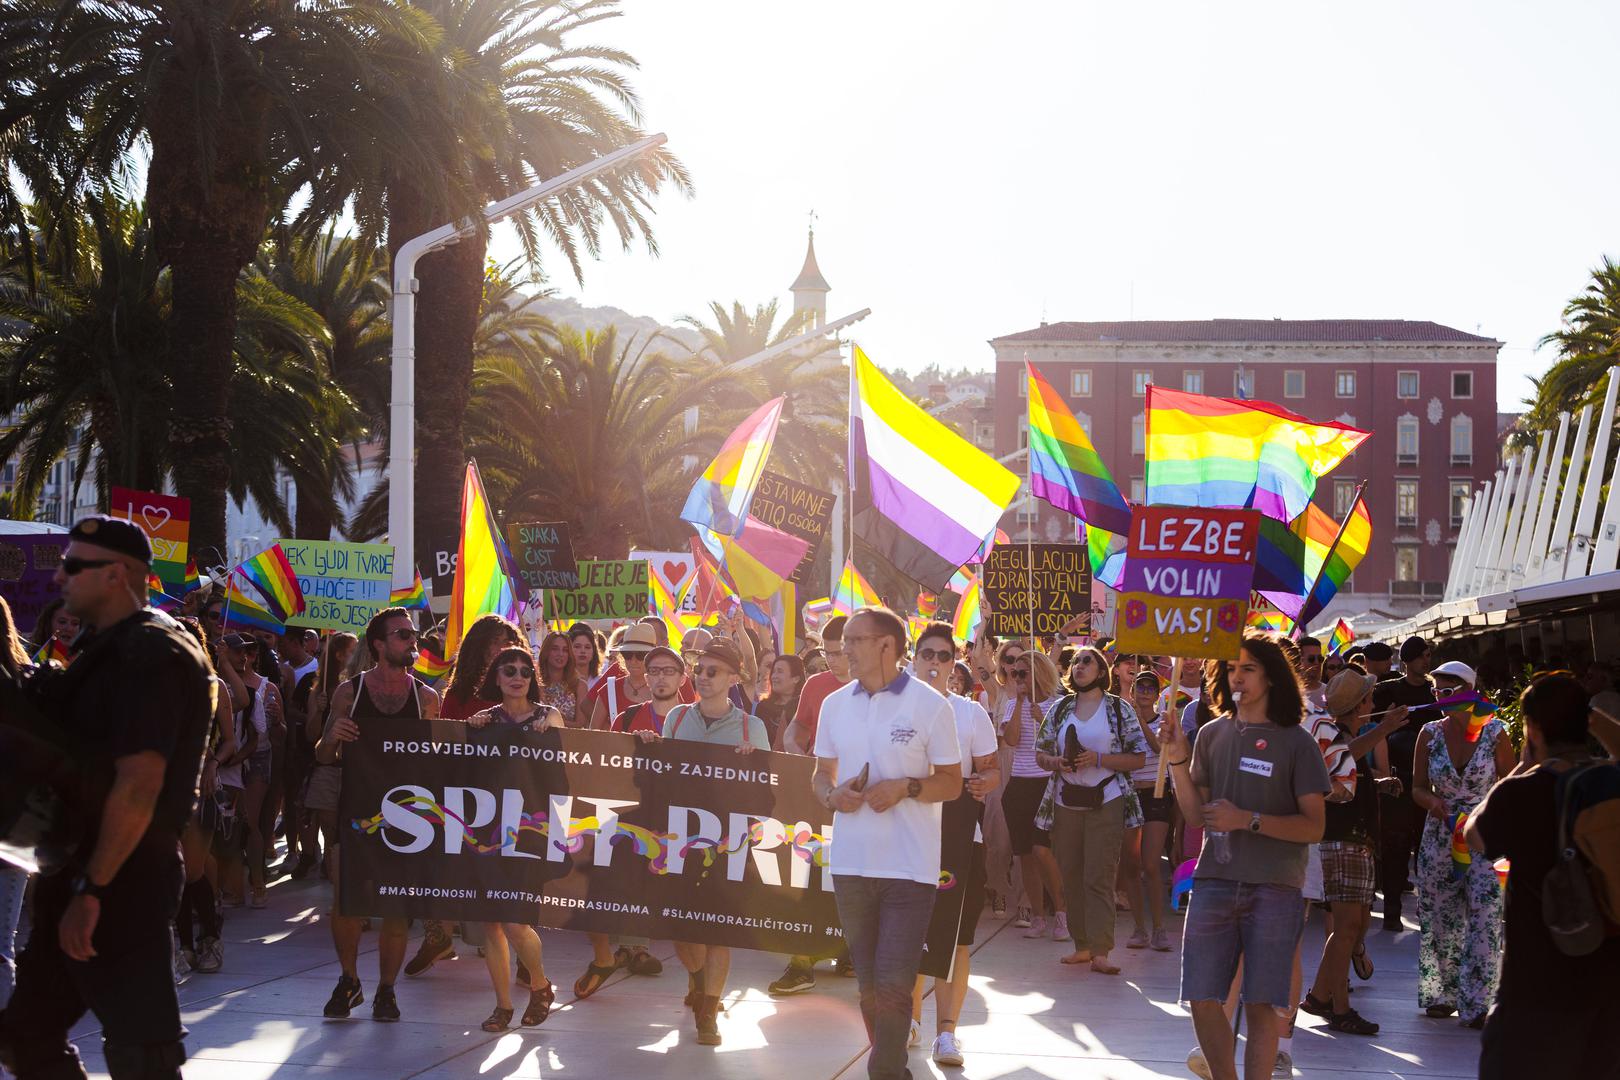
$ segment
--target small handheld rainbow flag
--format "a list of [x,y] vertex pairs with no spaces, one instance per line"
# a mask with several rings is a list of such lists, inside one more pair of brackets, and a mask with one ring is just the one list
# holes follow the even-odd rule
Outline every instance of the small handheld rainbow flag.
[[424,646],[419,649],[417,659],[413,667],[413,672],[424,681],[430,684],[436,683],[451,671],[452,664],[428,647]]
[[937,614],[939,603],[939,595],[925,590],[920,590],[917,597],[916,606],[918,615],[930,620]]
[[836,590],[832,598],[837,614],[850,615],[859,608],[881,606],[882,600],[871,585],[857,569],[852,560],[847,559]]
[[1472,861],[1472,855],[1465,838],[1464,831],[1468,816],[1467,811],[1457,811],[1451,821],[1451,833],[1450,848],[1452,864],[1451,875],[1453,881],[1462,880],[1467,874]]
[[1355,641],[1356,635],[1341,617],[1336,623],[1329,637],[1328,646],[1330,654],[1337,654],[1348,648]]
[[34,654],[33,661],[38,666],[54,665],[66,668],[71,662],[71,658],[66,645],[61,642],[53,636]]
[[403,607],[410,609],[426,610],[429,606],[424,583],[418,568],[414,573],[414,580],[412,586],[390,591],[390,605]]
[[1469,690],[1436,700],[1435,706],[1449,712],[1465,705],[1469,707],[1469,719],[1466,735],[1468,743],[1476,743],[1480,737],[1486,724],[1491,720],[1497,710],[1497,706],[1487,697],[1477,691]]
[[975,574],[970,579],[958,602],[953,623],[953,635],[960,641],[969,641],[974,638],[983,620],[981,589],[981,582],[979,576]]
[[1281,633],[1285,632],[1291,621],[1286,615],[1278,611],[1258,609],[1251,607],[1246,622],[1247,626],[1262,630]]
[[236,571],[245,579],[251,583],[264,598],[264,608],[282,624],[307,609],[300,583],[283,550],[278,543],[244,561]]
[[263,630],[278,634],[284,631],[286,624],[238,584],[239,572],[233,572],[227,579],[223,629],[239,628],[244,627]]

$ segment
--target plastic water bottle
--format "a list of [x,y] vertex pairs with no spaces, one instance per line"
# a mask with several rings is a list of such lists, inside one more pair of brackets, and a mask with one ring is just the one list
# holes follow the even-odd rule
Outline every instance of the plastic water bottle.
[[1206,830],[1205,837],[1206,846],[1212,858],[1219,864],[1229,864],[1232,858],[1231,835],[1229,831],[1222,831]]

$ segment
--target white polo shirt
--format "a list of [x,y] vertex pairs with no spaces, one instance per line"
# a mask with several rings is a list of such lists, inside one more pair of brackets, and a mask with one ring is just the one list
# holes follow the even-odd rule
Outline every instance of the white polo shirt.
[[[962,760],[954,711],[947,699],[921,681],[902,671],[891,683],[872,695],[853,680],[830,695],[822,705],[814,749],[817,757],[836,759],[839,783],[845,782],[869,765],[868,785],[891,779],[928,778],[937,766],[960,765]],[[942,804],[905,798],[881,814],[864,805],[853,813],[836,812],[830,869],[834,875],[907,880],[937,886],[940,870]]]
[[[994,727],[986,710],[974,700],[957,694],[950,694],[949,700],[952,707],[961,754],[962,774],[965,780],[974,773],[973,760],[977,757],[993,756],[997,753],[999,745]],[[976,823],[974,840],[977,844],[983,841],[982,829]]]

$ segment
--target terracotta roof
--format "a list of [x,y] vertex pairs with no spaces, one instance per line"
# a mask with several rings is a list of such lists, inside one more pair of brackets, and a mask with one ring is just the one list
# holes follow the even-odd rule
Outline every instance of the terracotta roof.
[[830,286],[822,276],[816,261],[813,243],[813,230],[810,235],[805,262],[797,279],[790,287],[790,291],[812,290],[825,292],[830,291]]
[[1170,321],[1058,322],[992,339],[996,342],[1110,342],[1165,343],[1334,342],[1450,343],[1500,344],[1495,339],[1471,334],[1429,321],[1386,319],[1334,319],[1310,320],[1250,319],[1217,319]]

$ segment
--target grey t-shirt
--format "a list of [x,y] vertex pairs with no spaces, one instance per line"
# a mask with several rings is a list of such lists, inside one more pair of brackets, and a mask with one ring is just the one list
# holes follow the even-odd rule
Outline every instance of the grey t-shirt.
[[[1234,717],[1222,715],[1197,731],[1190,771],[1195,783],[1209,789],[1211,801],[1226,798],[1242,810],[1270,815],[1297,815],[1300,795],[1327,794],[1332,787],[1322,754],[1314,738],[1300,726],[1251,725],[1240,732]],[[1232,857],[1228,863],[1218,863],[1211,855],[1206,841],[1195,870],[1195,877],[1302,887],[1306,874],[1308,845],[1255,834],[1244,828],[1230,833]]]

